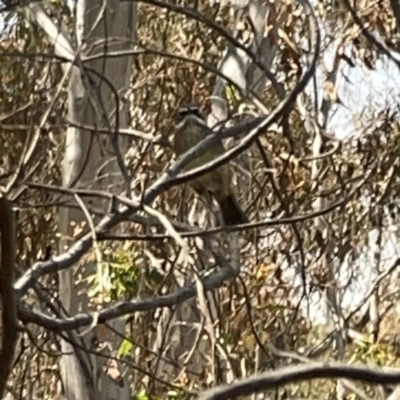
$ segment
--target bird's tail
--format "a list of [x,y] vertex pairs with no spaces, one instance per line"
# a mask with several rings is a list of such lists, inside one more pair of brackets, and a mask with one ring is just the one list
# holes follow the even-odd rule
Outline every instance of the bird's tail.
[[218,201],[221,209],[224,225],[234,225],[246,223],[248,222],[248,218],[237,201],[235,195],[231,194]]

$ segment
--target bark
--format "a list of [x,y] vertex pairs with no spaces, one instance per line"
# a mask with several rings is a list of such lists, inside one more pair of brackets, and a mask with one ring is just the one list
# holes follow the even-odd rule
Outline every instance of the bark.
[[[78,3],[76,21],[76,35],[78,47],[85,43],[81,55],[88,55],[84,49],[92,49],[92,53],[103,55],[97,59],[84,64],[84,68],[73,68],[69,83],[68,106],[68,119],[81,126],[86,125],[109,128],[113,131],[127,127],[127,111],[116,101],[115,94],[122,96],[129,85],[132,69],[132,59],[128,57],[107,59],[106,51],[132,50],[136,26],[136,5],[114,1],[103,3],[82,0]],[[112,376],[106,359],[90,355],[84,349],[93,349],[93,341],[98,334],[97,330],[86,327],[84,336],[70,335],[61,344],[64,355],[61,359],[60,365],[67,400],[90,399],[128,399],[130,390],[126,375],[121,365],[115,366],[119,374],[118,378]],[[71,126],[66,133],[66,145],[63,166],[63,186],[70,186],[109,190],[119,192],[126,187],[120,167],[115,159],[121,157],[110,142],[110,135],[100,137],[96,132],[87,133]],[[65,314],[74,315],[78,312],[90,311],[87,282],[78,284],[77,281],[95,273],[97,266],[92,262],[82,262],[72,269],[59,272],[59,295]],[[73,238],[75,229],[85,221],[84,213],[75,209],[65,208],[60,211],[60,230],[65,238]],[[61,245],[60,252],[67,250],[72,239],[63,239]],[[113,326],[123,334],[124,323],[117,319]],[[121,340],[111,336],[112,348],[117,350]],[[120,39],[115,45],[115,38]],[[103,203],[95,206],[105,206]]]

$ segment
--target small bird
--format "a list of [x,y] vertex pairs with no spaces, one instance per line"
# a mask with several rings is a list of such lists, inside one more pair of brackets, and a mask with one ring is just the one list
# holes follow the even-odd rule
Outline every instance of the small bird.
[[[219,204],[221,211],[224,225],[235,225],[248,222],[247,217],[238,202],[232,184],[231,164],[227,163],[189,182],[189,184],[194,191],[201,196],[207,197],[208,202],[213,197]],[[214,133],[208,126],[205,118],[197,106],[191,105],[180,107],[176,120],[174,142],[174,150],[177,157],[185,153],[208,135]],[[208,150],[203,154],[188,164],[184,169],[188,170],[202,166],[215,159],[226,151],[220,139]]]

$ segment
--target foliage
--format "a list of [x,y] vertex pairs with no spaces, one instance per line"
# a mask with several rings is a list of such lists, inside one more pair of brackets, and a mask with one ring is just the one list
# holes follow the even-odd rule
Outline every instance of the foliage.
[[[132,385],[137,400],[164,398],[179,399],[191,397],[189,392],[249,375],[255,372],[290,364],[301,354],[313,359],[342,359],[374,365],[397,365],[396,337],[388,341],[381,331],[398,332],[393,304],[397,302],[395,269],[379,281],[372,293],[378,301],[379,317],[377,322],[370,317],[369,298],[362,299],[360,308],[354,302],[341,308],[347,327],[362,336],[363,340],[355,341],[345,335],[346,349],[340,356],[334,341],[329,342],[335,326],[317,321],[314,312],[332,287],[342,294],[360,279],[366,264],[374,279],[389,270],[387,242],[398,242],[396,223],[399,213],[400,178],[398,157],[400,142],[398,110],[387,104],[376,106],[374,97],[359,114],[352,133],[341,143],[330,139],[330,125],[320,123],[308,87],[302,100],[305,114],[297,103],[281,129],[265,132],[249,150],[245,158],[235,162],[240,200],[253,221],[278,220],[276,225],[257,228],[254,243],[243,242],[241,280],[226,283],[208,298],[218,343],[214,360],[208,352],[205,369],[199,374],[187,354],[176,360],[165,339],[171,327],[159,309],[128,316],[126,338],[116,352],[134,372]],[[60,66],[56,59],[41,57],[54,52],[47,39],[21,12],[13,14],[17,19],[11,36],[1,37],[0,78],[0,186],[6,186],[17,172],[13,194],[19,209],[18,230],[18,276],[36,262],[58,252],[57,207],[66,199],[34,184],[60,186],[67,93]],[[130,100],[130,126],[149,135],[153,140],[133,139],[125,158],[134,179],[132,186],[135,197],[140,197],[144,189],[167,169],[174,157],[170,145],[176,112],[181,102],[195,101],[208,113],[217,76],[200,64],[176,57],[187,58],[217,68],[228,41],[210,27],[186,16],[148,4],[140,4],[138,46],[142,53],[135,57],[135,67],[126,99]],[[219,268],[216,258],[196,257],[204,251],[198,239],[190,239],[190,268],[178,262],[180,249],[174,240],[166,238],[164,226],[149,226],[134,220],[122,223],[129,240],[98,239],[100,259],[94,250],[86,254],[86,260],[98,261],[98,273],[90,278],[92,302],[102,308],[117,299],[156,298],[190,284],[193,271],[202,276]],[[341,62],[341,74],[348,77],[356,69],[376,71],[379,63],[387,62],[375,45],[365,38],[342,2],[319,2],[317,9],[319,18],[326,28],[321,59],[329,52]],[[53,334],[37,326],[28,326],[21,339],[13,376],[15,397],[50,398],[61,392]],[[276,5],[279,34],[274,38],[278,49],[273,71],[286,93],[292,89],[306,68],[307,19],[298,3],[288,0]],[[216,222],[209,211],[182,185],[162,193],[151,206],[188,230],[188,223],[209,227]],[[360,13],[364,22],[395,50],[399,46],[398,28],[388,1],[366,1]],[[233,14],[228,6],[201,0],[184,6],[196,6],[199,13],[250,40],[252,33],[248,19]],[[323,95],[333,114],[356,103],[326,70],[322,59],[318,67],[324,72],[315,83],[324,86]],[[289,396],[335,396],[333,382],[322,381],[293,385],[281,390]],[[249,99],[242,99],[235,88],[228,85],[225,92],[235,119],[245,120],[258,111]],[[61,18],[72,27],[70,10],[61,2],[53,1],[45,6],[54,19]],[[281,100],[270,84],[261,95],[266,109],[273,110]],[[49,299],[57,299],[57,277],[49,276],[39,282]],[[51,308],[36,294],[30,293],[24,301],[30,306],[51,313]],[[32,143],[36,143],[31,157],[22,169],[21,158]],[[317,227],[317,217],[322,218],[327,229],[322,233]],[[215,234],[210,241],[222,248],[225,244]],[[158,369],[162,357],[172,369]],[[320,147],[315,151],[315,135],[322,136]],[[344,269],[347,275],[339,282],[338,271]],[[309,216],[296,221],[295,216]]]

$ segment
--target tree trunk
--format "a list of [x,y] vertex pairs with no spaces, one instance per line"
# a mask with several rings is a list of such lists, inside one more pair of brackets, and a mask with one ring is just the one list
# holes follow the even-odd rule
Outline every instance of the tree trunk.
[[[84,68],[73,68],[70,80],[68,100],[68,119],[79,125],[108,128],[113,132],[127,126],[127,109],[115,101],[114,92],[121,98],[128,87],[132,69],[132,57],[108,58],[105,52],[132,49],[136,26],[136,5],[132,3],[120,3],[114,0],[106,3],[82,0],[78,2],[76,20],[77,43],[78,47],[83,45],[82,57],[95,54],[100,55],[97,59],[83,64]],[[107,370],[106,359],[90,355],[85,349],[94,350],[93,346],[96,330],[86,327],[84,336],[72,335],[62,342],[61,372],[67,400],[90,399],[128,399],[130,395],[129,384],[125,376],[115,380]],[[95,130],[90,132],[70,127],[66,134],[66,146],[63,167],[63,185],[105,190],[117,193],[124,187],[121,171],[115,160],[118,156],[111,145],[110,134],[100,136]],[[95,273],[97,263],[82,261],[73,269],[59,272],[59,295],[66,314],[74,315],[78,312],[90,311],[87,282],[84,278]],[[68,248],[82,223],[89,227],[82,211],[70,208],[63,208],[60,213],[60,230],[63,235],[60,252],[64,252]],[[124,323],[117,320],[113,325],[123,333]],[[121,340],[114,337],[112,341],[114,349],[118,348]],[[85,49],[90,49],[92,54],[85,54]],[[98,202],[94,204],[97,208],[103,205]],[[124,372],[118,366],[120,376]],[[84,283],[76,284],[78,280]]]

